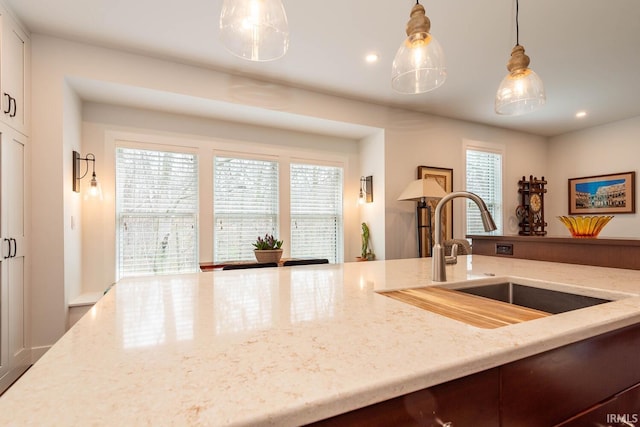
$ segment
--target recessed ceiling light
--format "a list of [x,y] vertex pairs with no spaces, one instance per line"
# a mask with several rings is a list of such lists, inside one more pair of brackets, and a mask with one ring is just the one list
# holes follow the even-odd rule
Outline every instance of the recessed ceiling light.
[[585,111],[580,111],[575,114],[576,119],[577,118],[582,118],[586,116],[587,114],[587,112]]
[[365,60],[369,63],[374,63],[378,61],[379,59],[379,55],[376,53],[370,53],[366,55]]

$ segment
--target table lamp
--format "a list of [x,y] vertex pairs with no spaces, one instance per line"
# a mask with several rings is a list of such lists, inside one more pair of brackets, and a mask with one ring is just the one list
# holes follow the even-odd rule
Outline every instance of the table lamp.
[[[419,257],[423,257],[423,237],[421,231],[423,228],[427,230],[428,248],[428,254],[425,256],[431,256],[432,244],[433,239],[432,232],[431,208],[427,203],[427,199],[439,199],[443,197],[447,194],[440,184],[433,178],[424,178],[413,181],[406,187],[397,200],[410,201],[417,201],[416,217],[417,225],[417,237]],[[426,210],[426,225],[423,219],[422,210]]]

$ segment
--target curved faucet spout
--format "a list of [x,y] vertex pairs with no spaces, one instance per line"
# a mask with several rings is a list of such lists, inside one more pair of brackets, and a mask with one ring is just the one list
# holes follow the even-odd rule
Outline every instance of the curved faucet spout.
[[470,199],[475,202],[480,210],[483,224],[485,231],[492,231],[497,229],[493,219],[484,201],[477,195],[473,193],[464,191],[454,192],[448,194],[440,200],[435,209],[435,235],[432,259],[432,280],[440,282],[446,281],[446,269],[444,249],[442,245],[442,218],[441,220],[443,206],[449,201],[455,198],[462,197]]

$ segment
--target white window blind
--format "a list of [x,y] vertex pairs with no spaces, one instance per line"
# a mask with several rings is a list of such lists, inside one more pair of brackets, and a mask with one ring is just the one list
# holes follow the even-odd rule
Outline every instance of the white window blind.
[[279,198],[278,163],[273,161],[223,157],[216,156],[214,160],[214,263],[229,260],[255,260],[252,243],[266,234],[272,234],[278,238],[278,226]]
[[117,147],[116,152],[116,196],[118,273],[119,277],[142,275],[183,273],[197,271],[198,232],[197,227],[198,199],[198,171],[197,158],[194,154],[145,150]]
[[303,164],[291,164],[290,168],[291,186],[291,254],[293,258],[302,257],[327,258],[332,263],[343,262],[343,217],[342,213],[343,187],[343,170],[339,167],[322,166]]
[[[499,153],[474,149],[466,149],[466,189],[480,196],[485,202],[498,228],[497,233],[501,235],[502,201],[502,155]],[[466,198],[467,234],[480,234],[485,233],[479,209],[475,203]]]

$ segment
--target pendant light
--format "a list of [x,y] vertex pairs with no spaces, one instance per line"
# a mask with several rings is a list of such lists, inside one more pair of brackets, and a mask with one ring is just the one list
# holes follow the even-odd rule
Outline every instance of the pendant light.
[[233,54],[241,58],[253,61],[268,61],[280,58],[287,52],[289,44],[289,32],[287,19],[283,4],[280,0],[224,0],[220,17],[220,29],[221,39],[225,47]]
[[415,94],[427,92],[437,88],[443,84],[446,78],[446,69],[443,51],[439,43],[430,33],[430,19],[426,16],[424,7],[416,0],[416,5],[412,8],[406,30],[407,37],[398,50],[394,59],[392,67],[392,88],[399,93],[410,94]]
[[497,114],[514,116],[528,113],[536,110],[546,103],[546,97],[544,87],[541,79],[534,71],[529,68],[530,59],[525,53],[524,47],[519,44],[519,24],[518,19],[519,9],[518,0],[516,0],[516,33],[517,37],[516,44],[511,53],[511,57],[507,65],[509,73],[502,81],[498,89],[495,100],[495,110]]

